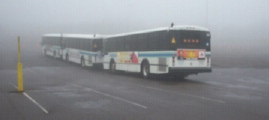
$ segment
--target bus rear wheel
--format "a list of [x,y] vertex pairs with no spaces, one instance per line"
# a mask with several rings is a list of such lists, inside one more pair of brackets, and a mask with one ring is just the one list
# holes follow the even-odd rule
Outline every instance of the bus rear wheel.
[[141,73],[142,77],[147,79],[150,78],[150,70],[149,63],[148,62],[144,62],[142,65]]
[[111,62],[110,63],[110,72],[113,73],[116,71],[116,65],[114,61],[113,61]]

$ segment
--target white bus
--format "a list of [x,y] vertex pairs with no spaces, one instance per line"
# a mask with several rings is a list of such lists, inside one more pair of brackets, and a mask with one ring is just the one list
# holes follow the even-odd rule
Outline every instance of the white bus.
[[109,36],[104,39],[104,61],[103,65],[104,69],[113,71],[117,70],[133,72],[141,73],[144,78],[149,78],[151,74],[161,74],[172,73],[178,77],[185,77],[191,74],[196,74],[204,72],[211,72],[211,47],[210,40],[211,36],[209,30],[205,28],[196,26],[189,26],[178,26],[155,29],[116,35]]
[[103,56],[101,52],[101,51],[103,48],[103,43],[102,36],[100,35],[96,35],[78,34],[64,34],[62,38],[62,48],[64,48],[62,54],[64,60],[69,61],[76,63],[81,64],[82,67],[88,66],[101,65],[102,65],[103,61]]
[[53,56],[55,58],[60,58],[62,53],[62,47],[61,49],[62,43],[62,35],[60,34],[46,34],[42,36],[42,42],[41,42],[43,54],[46,55]]

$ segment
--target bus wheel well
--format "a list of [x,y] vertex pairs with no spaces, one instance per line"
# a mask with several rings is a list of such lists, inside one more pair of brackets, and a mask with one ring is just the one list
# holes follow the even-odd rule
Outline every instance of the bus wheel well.
[[116,64],[113,58],[110,60],[109,69],[111,73],[114,73],[116,70]]
[[143,59],[140,66],[140,72],[142,72],[142,69],[144,68],[142,68],[145,63],[148,63],[149,65],[149,63],[148,59]]
[[143,59],[141,63],[141,70],[142,72],[142,67],[144,63],[148,63],[149,65],[149,61],[147,59]]
[[113,58],[112,59],[111,57],[110,64],[113,62],[115,62]]
[[150,65],[148,60],[147,59],[143,59],[145,60],[142,60],[141,66],[141,70],[140,73],[142,77],[147,79],[150,78]]

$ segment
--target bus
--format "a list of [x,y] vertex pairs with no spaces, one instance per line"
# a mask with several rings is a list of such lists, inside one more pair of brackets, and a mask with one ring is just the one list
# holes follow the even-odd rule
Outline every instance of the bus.
[[62,55],[63,60],[64,60],[80,64],[83,67],[87,66],[102,65],[103,61],[103,56],[101,52],[103,48],[103,44],[102,35],[98,35],[80,34],[64,34],[62,38],[62,46],[63,50]]
[[104,53],[103,68],[112,72],[117,70],[124,71],[141,73],[144,78],[149,78],[153,74],[170,74],[179,77],[183,78],[191,74],[195,74],[212,71],[211,66],[211,47],[210,40],[211,36],[209,30],[205,28],[197,26],[182,25],[180,26],[168,27],[141,31],[114,35],[108,36],[104,38],[104,47],[103,51]]
[[42,42],[41,42],[43,54],[46,55],[53,56],[55,58],[60,58],[62,53],[62,47],[61,49],[62,43],[62,34],[46,34],[42,36]]

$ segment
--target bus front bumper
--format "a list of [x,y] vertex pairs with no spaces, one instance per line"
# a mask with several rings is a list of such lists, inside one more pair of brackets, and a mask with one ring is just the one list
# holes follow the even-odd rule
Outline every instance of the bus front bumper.
[[199,67],[188,68],[190,67],[186,68],[178,67],[174,68],[176,67],[170,67],[169,69],[169,73],[177,73],[192,74],[196,74],[201,73],[212,72],[212,68],[210,67],[211,68]]

